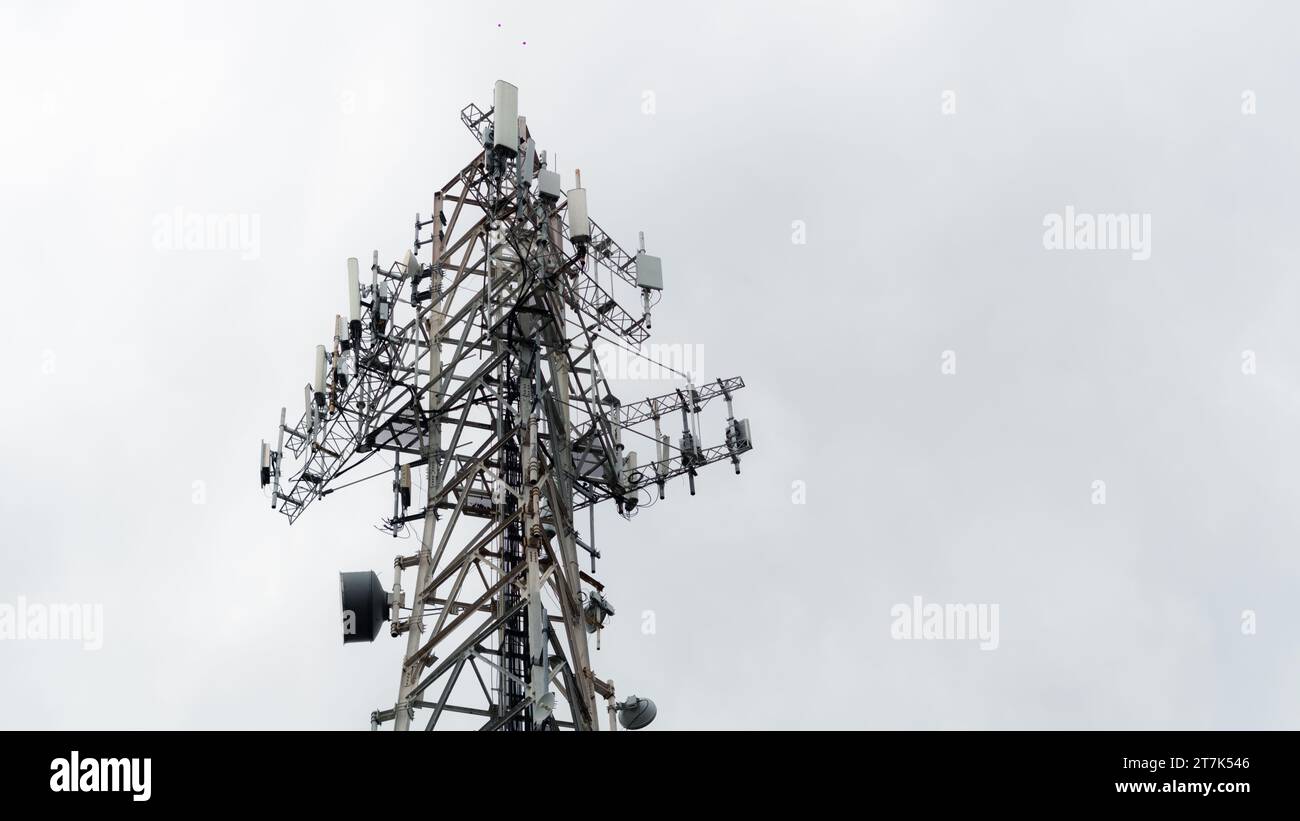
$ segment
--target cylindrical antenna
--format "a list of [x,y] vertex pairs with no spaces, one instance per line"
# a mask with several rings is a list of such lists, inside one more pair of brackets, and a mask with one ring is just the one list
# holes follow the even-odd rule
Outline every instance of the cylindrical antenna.
[[694,384],[692,379],[688,379],[687,383],[688,387],[687,397],[690,404],[690,411],[691,429],[695,439],[696,443],[701,443],[699,419],[698,391]]
[[277,435],[277,444],[271,462],[272,491],[271,505],[272,509],[276,509],[276,504],[279,493],[279,482],[281,466],[287,409],[286,407],[282,406],[280,417],[280,423]]
[[588,214],[586,190],[581,187],[580,172],[575,172],[576,187],[567,193],[567,214],[571,241],[578,243],[586,242],[590,236],[590,222]]
[[[380,323],[382,319],[381,297],[379,283],[379,253],[376,248],[372,254],[372,285],[370,294],[371,302],[371,324],[377,333],[382,333],[382,327]],[[359,323],[357,323],[358,333],[359,338]],[[360,341],[358,337],[358,346]]]
[[314,379],[313,386],[318,404],[323,404],[325,385],[326,361],[326,349],[324,345],[316,346]]
[[282,458],[283,450],[283,443],[285,430],[287,411],[287,407],[282,406],[280,417],[280,422],[277,437],[277,444],[275,449],[276,459],[278,460]]
[[361,308],[359,274],[359,260],[350,256],[347,260],[348,284],[349,314],[349,321],[359,321],[361,317]]
[[644,231],[640,231],[639,234],[638,253],[645,253],[645,236]]

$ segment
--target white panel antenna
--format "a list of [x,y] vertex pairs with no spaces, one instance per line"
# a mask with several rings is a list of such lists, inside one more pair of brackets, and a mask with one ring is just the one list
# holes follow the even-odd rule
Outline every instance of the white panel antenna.
[[507,82],[498,79],[494,87],[493,104],[494,111],[493,126],[493,149],[514,156],[518,152],[519,133],[518,124],[518,88]]
[[587,205],[587,192],[581,186],[580,172],[576,172],[577,187],[567,192],[567,211],[570,235],[571,240],[578,243],[586,242],[590,237],[590,223]]
[[359,272],[359,262],[357,258],[348,258],[347,262],[348,280],[349,322],[359,322],[361,318],[361,306]]

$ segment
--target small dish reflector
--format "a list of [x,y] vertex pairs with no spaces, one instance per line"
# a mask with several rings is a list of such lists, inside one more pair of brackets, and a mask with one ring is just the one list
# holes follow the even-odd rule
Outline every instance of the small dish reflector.
[[618,721],[625,729],[632,730],[642,729],[650,724],[657,716],[657,708],[652,700],[633,695],[618,706]]
[[340,573],[340,587],[344,643],[371,642],[378,636],[381,625],[388,619],[388,596],[375,573],[368,571]]

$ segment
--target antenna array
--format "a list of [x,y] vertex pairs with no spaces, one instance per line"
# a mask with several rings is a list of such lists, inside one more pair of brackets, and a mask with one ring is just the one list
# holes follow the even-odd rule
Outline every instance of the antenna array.
[[[751,449],[749,423],[732,415],[733,394],[745,385],[739,377],[715,380],[624,405],[614,396],[597,356],[599,342],[638,346],[649,338],[652,313],[663,289],[661,260],[643,249],[629,255],[590,218],[579,174],[567,193],[517,111],[516,87],[498,80],[488,112],[469,104],[460,116],[480,146],[472,160],[435,193],[430,218],[415,217],[413,245],[401,262],[382,267],[374,251],[367,283],[355,258],[347,261],[348,316],[334,318],[332,344],[316,346],[311,383],[304,385],[302,415],[290,426],[282,408],[275,449],[262,442],[259,474],[275,508],[293,523],[314,503],[349,485],[390,478],[393,507],[380,526],[394,537],[419,534],[419,548],[394,561],[391,591],[371,572],[340,574],[345,642],[373,641],[387,621],[389,635],[406,639],[395,706],[373,712],[370,725],[434,729],[451,714],[486,729],[597,729],[599,697],[606,700],[607,725],[638,729],[655,718],[655,704],[643,697],[616,700],[614,685],[593,672],[588,641],[615,612],[596,573],[595,505],[610,501],[625,518],[664,496],[667,483],[684,474],[693,496],[699,470],[727,459],[739,474],[741,454]],[[719,396],[726,402],[726,424],[721,444],[705,445],[700,425],[701,410]],[[628,447],[642,438],[650,444],[647,460]],[[576,514],[588,508],[586,528]],[[676,442],[669,431],[680,420]]]

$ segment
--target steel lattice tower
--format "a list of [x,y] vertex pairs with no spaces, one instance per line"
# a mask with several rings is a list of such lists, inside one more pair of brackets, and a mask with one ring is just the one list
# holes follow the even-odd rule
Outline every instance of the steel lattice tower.
[[[416,216],[414,244],[402,263],[383,268],[375,251],[368,285],[349,259],[349,318],[336,317],[332,347],[317,346],[315,381],[304,388],[304,414],[290,427],[282,408],[277,447],[262,446],[262,484],[271,486],[272,505],[294,523],[313,502],[349,485],[392,476],[393,509],[383,526],[395,536],[419,524],[419,550],[395,559],[392,590],[385,592],[374,573],[342,574],[345,641],[373,640],[385,620],[393,637],[407,634],[395,707],[372,713],[371,724],[433,729],[446,714],[470,716],[485,729],[598,728],[598,698],[605,698],[609,725],[644,726],[654,715],[654,703],[634,697],[617,704],[612,684],[593,672],[587,638],[614,612],[595,573],[594,505],[610,501],[627,517],[675,476],[687,475],[692,496],[699,468],[729,458],[739,474],[739,455],[751,448],[748,422],[732,416],[732,393],[745,385],[737,376],[624,405],[613,395],[596,353],[598,343],[638,347],[650,337],[650,314],[662,289],[660,260],[643,252],[629,255],[589,218],[582,181],[565,194],[518,113],[515,87],[498,81],[491,111],[468,105],[460,117],[480,146],[470,162],[435,193],[431,218]],[[699,412],[718,396],[727,404],[724,442],[705,448],[699,429]],[[649,440],[651,459],[642,462],[627,445],[634,437]],[[661,429],[679,418],[683,429],[676,443]],[[639,317],[618,301],[640,293]],[[589,523],[585,538],[578,515],[586,507]],[[580,565],[579,550],[590,559],[590,573]],[[290,469],[285,447],[299,463]]]

